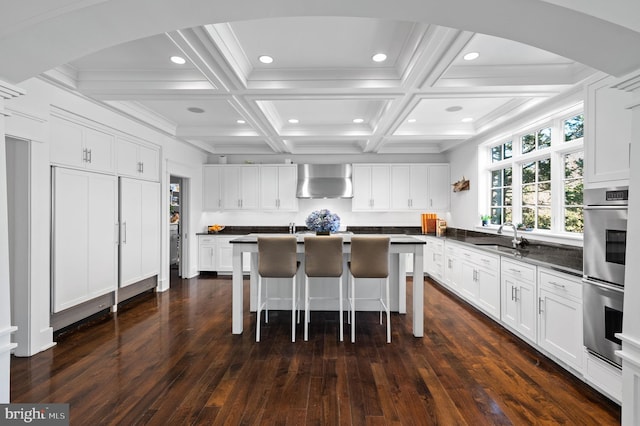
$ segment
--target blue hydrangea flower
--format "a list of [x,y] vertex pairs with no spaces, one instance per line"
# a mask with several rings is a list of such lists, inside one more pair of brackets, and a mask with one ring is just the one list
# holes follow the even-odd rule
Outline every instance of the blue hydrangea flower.
[[340,217],[336,214],[327,209],[322,209],[311,212],[307,218],[305,223],[308,229],[317,232],[335,232],[339,230],[340,226]]

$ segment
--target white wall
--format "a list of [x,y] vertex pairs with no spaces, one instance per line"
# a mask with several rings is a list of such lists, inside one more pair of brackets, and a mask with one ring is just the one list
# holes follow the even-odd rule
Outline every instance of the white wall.
[[448,153],[447,159],[450,164],[450,170],[451,180],[455,182],[464,178],[470,181],[469,191],[452,192],[451,196],[451,207],[447,225],[449,227],[469,230],[481,224],[478,209],[478,189],[479,185],[478,178],[478,148],[475,143],[463,145]]

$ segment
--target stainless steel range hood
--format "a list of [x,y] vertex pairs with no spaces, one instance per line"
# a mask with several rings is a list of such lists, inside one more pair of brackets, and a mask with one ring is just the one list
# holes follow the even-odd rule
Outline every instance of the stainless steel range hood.
[[297,198],[353,198],[352,172],[352,168],[351,164],[298,164],[298,175]]

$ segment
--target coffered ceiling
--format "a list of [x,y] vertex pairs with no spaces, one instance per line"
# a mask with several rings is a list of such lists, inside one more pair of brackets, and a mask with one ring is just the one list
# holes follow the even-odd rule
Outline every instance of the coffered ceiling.
[[[49,72],[47,76],[154,126],[213,154],[258,154],[281,153],[301,154],[408,153],[441,153],[569,88],[591,74],[593,70],[571,60],[517,42],[426,24],[364,18],[318,17],[300,17],[257,20],[210,25],[175,31],[118,45],[79,59]],[[179,56],[187,60],[181,66],[170,61],[171,56]],[[384,52],[387,60],[375,63],[371,57]],[[272,57],[274,62],[265,65],[259,59],[263,54]],[[464,55],[473,52],[480,54],[476,60],[464,60]]]

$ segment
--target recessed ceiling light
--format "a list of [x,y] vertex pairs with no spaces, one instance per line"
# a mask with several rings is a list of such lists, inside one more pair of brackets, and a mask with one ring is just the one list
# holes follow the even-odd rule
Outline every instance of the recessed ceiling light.
[[352,120],[353,122],[354,123],[359,124],[364,122],[364,119],[360,118],[356,118]]
[[170,58],[171,62],[172,62],[176,64],[182,65],[186,63],[186,61],[183,57],[177,56],[173,56]]
[[387,55],[383,53],[378,53],[372,56],[372,60],[375,62],[383,62],[387,59]]
[[238,123],[236,124],[245,124],[246,122],[245,120],[239,119],[235,121]]
[[188,107],[187,110],[193,113],[204,113],[205,111],[204,109],[197,107]]
[[295,124],[299,123],[299,120],[294,118],[292,118],[287,121],[291,124]]
[[273,57],[267,55],[263,55],[258,58],[260,62],[266,64],[270,64],[274,61]]
[[467,118],[463,118],[461,121],[466,123],[474,121],[472,120],[474,119],[470,117],[465,117]]
[[479,53],[477,52],[472,52],[465,54],[463,57],[463,59],[469,61],[477,59],[479,57]]
[[406,121],[409,123],[415,123],[417,120],[415,118],[411,118]]
[[446,111],[449,112],[455,112],[459,111],[463,109],[461,106],[453,106],[446,108]]

